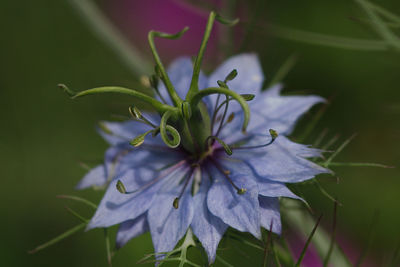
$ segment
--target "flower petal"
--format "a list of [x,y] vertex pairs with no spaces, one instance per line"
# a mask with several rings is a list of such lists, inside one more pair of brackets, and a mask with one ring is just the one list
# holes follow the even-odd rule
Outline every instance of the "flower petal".
[[257,194],[268,197],[286,197],[303,200],[290,191],[284,183],[272,181],[261,176],[257,174],[253,168],[241,160],[236,160],[229,157],[222,156],[218,158],[223,168],[227,170],[233,174],[240,173],[246,176],[246,178],[251,179],[257,183],[259,192]]
[[129,169],[142,167],[157,170],[170,165],[183,159],[183,155],[179,151],[174,151],[166,147],[151,146],[150,148],[146,147],[141,147],[135,148],[128,144],[122,143],[111,147],[105,152],[105,168],[108,181],[110,181]]
[[287,135],[291,133],[295,125],[295,123],[301,115],[310,109],[314,105],[325,101],[324,99],[318,96],[311,95],[307,96],[280,96],[279,93],[281,86],[277,85],[267,91],[257,95],[251,103],[250,107],[252,116],[248,129],[248,131],[255,131],[261,129],[273,129],[282,135]]
[[[260,196],[259,198],[260,210],[260,223],[262,227],[273,232],[277,234],[281,234],[281,222],[279,208],[279,202],[278,198],[272,197],[274,198]],[[272,230],[271,228],[272,225]]]
[[249,165],[259,176],[273,181],[287,183],[295,183],[310,179],[321,173],[330,173],[331,171],[320,166],[304,158],[305,157],[316,156],[320,155],[320,151],[292,142],[284,136],[278,136],[274,143],[267,147],[255,149],[243,149],[235,150],[232,157],[243,161]]
[[207,205],[209,210],[216,216],[220,218],[223,222],[236,229],[243,232],[249,232],[257,238],[261,238],[259,214],[258,188],[256,183],[251,179],[247,179],[243,174],[236,174],[231,177],[232,181],[240,188],[244,188],[248,191],[240,196],[227,179],[219,171],[215,170],[212,173],[213,183],[207,195]]
[[168,182],[170,187],[169,189],[163,189],[163,192],[159,192],[155,198],[153,204],[148,212],[148,220],[152,239],[154,247],[156,253],[171,251],[182,237],[184,236],[192,220],[194,212],[193,203],[193,199],[190,192],[190,183],[179,202],[179,208],[175,209],[173,206],[174,199],[179,195],[181,186],[178,186],[178,182],[183,175],[181,171],[180,174],[175,176]]
[[208,210],[207,205],[207,192],[210,186],[209,178],[203,174],[201,187],[199,191],[194,197],[194,208],[195,212],[191,226],[193,232],[201,242],[208,256],[209,265],[215,261],[217,247],[223,235],[228,227],[222,220],[215,216]]
[[[153,169],[151,165],[147,166],[138,166],[137,168],[129,169],[111,182],[95,214],[91,220],[87,229],[90,229],[98,227],[106,227],[126,221],[138,217],[149,209],[157,193],[163,185],[165,180],[180,174],[183,167],[178,164],[161,172],[158,170]],[[121,180],[128,192],[129,191],[139,190],[138,192],[131,194],[121,194],[116,188],[117,180]]]
[[133,220],[129,220],[122,223],[121,224],[116,235],[116,247],[119,248],[123,247],[125,244],[133,238],[138,236],[150,230],[149,229],[149,228],[147,220],[147,213],[146,213],[142,215]]
[[105,184],[107,180],[107,174],[106,176],[105,166],[102,164],[95,167],[88,172],[77,185],[76,189],[80,190],[85,189],[92,186],[101,186]]
[[218,87],[217,80],[222,80],[223,81],[228,74],[233,70],[236,69],[238,73],[236,78],[228,83],[230,89],[235,91],[241,94],[257,94],[261,89],[264,78],[260,62],[256,54],[247,53],[245,54],[240,54],[232,57],[223,62],[210,76],[209,79],[208,87]]

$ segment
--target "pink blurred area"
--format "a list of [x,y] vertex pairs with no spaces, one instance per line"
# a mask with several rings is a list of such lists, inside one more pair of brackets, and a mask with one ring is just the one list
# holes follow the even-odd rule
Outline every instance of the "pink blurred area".
[[[104,8],[113,22],[132,43],[141,50],[150,55],[150,51],[147,40],[147,35],[150,30],[154,30],[169,33],[175,33],[183,29],[184,25],[190,28],[179,40],[170,40],[156,39],[156,45],[159,53],[166,62],[170,61],[178,56],[195,56],[199,48],[203,35],[209,12],[205,9],[191,5],[188,1],[180,0],[109,0],[104,2]],[[215,24],[210,38],[205,57],[212,58],[216,57],[217,53],[217,40],[216,36],[219,30],[219,25]],[[202,4],[218,7],[220,1],[214,0],[201,0]]]
[[[349,261],[355,266],[363,252],[363,248],[368,244],[358,244],[352,241],[346,236],[345,237],[342,232],[336,239],[336,241],[340,247],[341,247]],[[317,252],[315,247],[312,242],[308,248],[303,258],[301,266],[304,267],[323,267],[323,262]],[[300,255],[306,242],[306,239],[301,237],[298,233],[292,233],[289,243],[294,256],[295,256],[296,260]],[[373,258],[373,255],[366,255],[362,262],[360,266],[367,267],[376,267],[380,266],[378,265]],[[328,266],[336,266],[332,257]]]

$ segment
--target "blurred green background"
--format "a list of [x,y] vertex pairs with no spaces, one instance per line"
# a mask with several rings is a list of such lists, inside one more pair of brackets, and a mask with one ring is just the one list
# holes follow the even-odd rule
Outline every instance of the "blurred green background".
[[[90,217],[92,211],[78,204],[55,198],[60,194],[77,194],[98,203],[103,192],[74,192],[74,186],[86,172],[76,163],[80,161],[91,162],[101,160],[107,145],[95,132],[95,125],[99,120],[111,118],[111,114],[127,115],[127,107],[131,100],[120,96],[102,95],[72,101],[55,86],[61,82],[79,90],[104,85],[119,85],[133,87],[138,80],[109,47],[99,40],[68,2],[47,0],[23,1],[3,0],[0,9],[1,48],[0,97],[1,118],[0,145],[2,211],[0,253],[2,266],[107,266],[103,230],[95,230],[75,235],[52,247],[33,255],[26,252],[78,223],[63,207],[67,205]],[[275,38],[266,31],[256,31],[248,50],[259,53],[268,82],[288,57],[295,53],[299,59],[285,80],[286,92],[314,93],[330,99],[330,104],[322,119],[306,141],[310,144],[327,127],[328,132],[325,142],[336,135],[341,135],[338,144],[357,132],[357,137],[336,159],[341,162],[375,162],[398,167],[400,159],[400,90],[399,85],[400,53],[386,51],[378,52],[345,50],[299,43]],[[333,178],[321,178],[322,185],[343,204],[338,211],[338,235],[352,243],[359,252],[368,242],[371,221],[376,210],[379,214],[377,223],[373,228],[371,247],[368,253],[378,264],[388,259],[400,241],[400,185],[398,169],[334,167],[340,182]],[[378,38],[369,27],[352,18],[366,16],[353,1],[267,1],[261,13],[261,20],[298,29],[358,38]],[[114,266],[132,266],[145,254],[153,251],[149,234],[132,241],[114,257]],[[329,227],[333,203],[311,185],[300,187],[315,212],[326,214],[323,224]],[[400,15],[400,1],[381,0],[376,2]],[[107,11],[113,0],[98,2]],[[301,133],[301,126],[312,117],[309,113],[296,131]],[[245,13],[251,14],[252,4]],[[236,260],[229,258],[232,262],[240,262],[240,258]]]

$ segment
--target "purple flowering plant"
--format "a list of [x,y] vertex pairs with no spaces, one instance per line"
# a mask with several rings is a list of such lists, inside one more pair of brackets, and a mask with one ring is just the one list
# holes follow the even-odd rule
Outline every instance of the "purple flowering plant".
[[[196,237],[206,252],[210,264],[215,261],[218,244],[229,227],[261,239],[261,227],[276,234],[281,234],[281,222],[279,206],[279,197],[303,200],[288,189],[287,184],[303,182],[329,170],[307,159],[321,156],[321,150],[293,142],[287,136],[291,134],[297,120],[315,104],[325,102],[320,96],[280,96],[282,86],[278,84],[263,91],[264,76],[257,55],[248,53],[236,55],[226,60],[207,77],[200,69],[205,49],[215,20],[227,24],[235,24],[211,11],[198,55],[194,61],[187,57],[181,57],[172,62],[167,70],[163,65],[154,44],[154,37],[173,39],[179,38],[187,29],[173,35],[153,31],[149,32],[149,41],[156,64],[155,73],[148,79],[155,92],[155,98],[131,89],[120,87],[102,87],[75,92],[64,85],[59,85],[73,98],[92,94],[116,92],[132,96],[151,105],[155,112],[143,112],[133,105],[129,109],[133,119],[122,122],[100,122],[99,133],[110,145],[105,154],[104,163],[91,169],[77,185],[78,190],[96,186],[106,186],[106,191],[94,215],[87,224],[87,229],[102,228],[119,225],[116,237],[116,247],[122,247],[131,239],[150,230],[157,262],[177,252],[185,254],[188,247],[195,244]],[[198,266],[185,258],[183,263]],[[183,243],[176,249],[176,245],[184,238]]]

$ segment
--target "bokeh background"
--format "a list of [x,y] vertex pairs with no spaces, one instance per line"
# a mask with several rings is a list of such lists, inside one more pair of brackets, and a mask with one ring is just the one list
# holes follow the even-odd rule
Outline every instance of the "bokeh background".
[[[81,205],[55,197],[61,194],[74,194],[83,196],[97,203],[103,195],[101,191],[74,192],[74,186],[85,173],[78,163],[82,161],[90,164],[101,160],[107,145],[96,133],[95,126],[99,120],[112,118],[113,113],[126,116],[131,99],[122,96],[104,95],[71,100],[56,87],[59,82],[78,90],[104,85],[136,86],[139,79],[109,45],[100,39],[68,0],[57,1],[49,0],[23,1],[3,0],[0,9],[0,57],[1,61],[0,82],[0,109],[1,127],[0,136],[1,188],[0,253],[2,266],[107,266],[103,230],[97,230],[76,234],[58,244],[32,256],[26,252],[73,226],[79,222],[63,208],[67,205],[90,218],[92,211]],[[400,53],[392,51],[359,51],[333,48],[280,39],[268,31],[267,23],[327,34],[357,38],[379,39],[370,27],[358,19],[366,16],[355,2],[346,0],[332,1],[274,1],[266,1],[260,9],[260,19],[245,51],[253,51],[259,54],[268,83],[287,58],[295,54],[298,60],[285,79],[285,93],[314,93],[331,100],[324,115],[305,142],[311,144],[323,130],[327,129],[326,142],[338,134],[338,145],[356,132],[356,137],[335,161],[344,162],[374,162],[398,167],[400,160],[400,90],[399,85]],[[368,261],[376,266],[389,261],[400,241],[400,178],[398,168],[344,167],[332,167],[339,178],[321,177],[321,185],[343,204],[338,210],[338,235],[350,247],[349,252],[354,259],[369,245]],[[206,19],[208,5],[193,8],[190,1],[153,1],[104,0],[96,2],[98,6],[129,41],[138,48],[143,58],[151,58],[144,34],[150,29],[173,32],[187,25],[192,26],[192,32],[179,41],[159,42],[161,55],[167,62],[180,54],[195,55]],[[238,49],[247,24],[241,24],[235,32],[237,42],[218,42],[218,37],[227,33],[218,26],[214,32],[204,69],[210,72],[226,55],[227,47]],[[114,257],[114,266],[133,266],[144,254],[153,252],[150,235],[146,234],[132,241]],[[329,229],[331,223],[333,203],[312,185],[299,188],[317,214],[324,213],[323,225]],[[234,14],[248,21],[254,14],[254,3],[236,2],[240,9]],[[400,1],[380,0],[378,4],[400,15]],[[225,258],[242,266],[249,260],[228,251]],[[319,111],[318,107],[301,121],[296,132],[300,137],[302,127]],[[210,2],[224,8],[225,13],[231,1]]]

